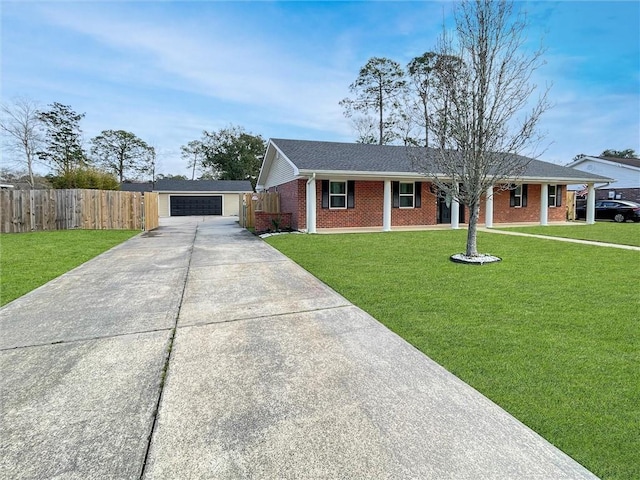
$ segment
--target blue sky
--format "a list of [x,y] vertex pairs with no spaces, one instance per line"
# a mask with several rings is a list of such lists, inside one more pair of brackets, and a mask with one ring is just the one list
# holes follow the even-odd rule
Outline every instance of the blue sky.
[[[21,95],[42,103],[61,102],[86,115],[81,124],[86,141],[106,129],[129,130],[156,148],[160,173],[188,174],[185,163],[180,157],[180,146],[200,137],[202,130],[216,130],[233,123],[264,137],[341,141],[354,141],[355,135],[338,102],[349,94],[348,87],[370,56],[387,56],[404,65],[412,58],[434,48],[443,21],[451,22],[451,1],[396,2],[314,2],[120,1],[2,1],[2,101]],[[607,148],[640,150],[640,2],[537,1],[517,3],[527,10],[532,24],[526,33],[532,46],[542,40],[546,49],[546,65],[534,74],[538,85],[553,84],[549,97],[555,106],[541,120],[548,147],[541,159],[565,165],[578,153],[597,155]]]

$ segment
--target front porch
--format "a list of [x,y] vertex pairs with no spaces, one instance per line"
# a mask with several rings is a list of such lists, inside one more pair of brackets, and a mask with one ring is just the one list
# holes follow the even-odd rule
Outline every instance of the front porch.
[[[434,194],[431,184],[424,181],[362,180],[355,181],[318,179],[314,176],[306,180],[306,209],[306,233],[353,232],[406,231],[432,229],[454,229],[465,228],[470,213],[461,207],[456,199],[451,200],[447,222],[442,221],[440,199]],[[532,183],[520,185],[516,191],[490,188],[486,191],[480,213],[479,225],[488,228],[498,225],[566,225],[566,186],[562,184]],[[333,209],[328,199],[331,183],[344,183],[344,205]],[[410,207],[402,207],[398,201],[398,184],[414,185]],[[587,224],[595,223],[595,184],[588,184]],[[340,221],[350,209],[349,225]],[[412,215],[410,210],[422,210],[421,214]],[[363,219],[359,225],[358,219]]]
[[[360,233],[382,233],[382,226],[375,227],[360,227],[338,228],[317,228],[315,233],[320,234],[337,234]],[[452,228],[450,224],[439,224],[435,225],[421,225],[401,226],[393,227],[392,231],[397,232],[424,231],[450,230]],[[540,222],[515,222],[497,225],[501,228],[518,227],[535,226],[539,226]],[[551,227],[556,226],[570,226],[588,225],[583,221],[560,221],[556,222],[548,222],[547,226]],[[479,229],[489,229],[484,222],[477,225]],[[457,227],[460,229],[468,229],[468,224],[462,223]]]

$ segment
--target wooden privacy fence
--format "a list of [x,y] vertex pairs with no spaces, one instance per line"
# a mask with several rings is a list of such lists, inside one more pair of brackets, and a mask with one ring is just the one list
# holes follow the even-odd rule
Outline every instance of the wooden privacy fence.
[[576,220],[576,192],[574,191],[567,190],[566,194],[567,216],[567,220]]
[[75,229],[115,229],[150,230],[158,227],[158,193],[149,193],[131,192],[77,189],[61,190],[54,189],[50,190],[0,190],[0,233],[16,233],[33,231]]
[[250,193],[240,196],[240,202],[241,202],[239,210],[240,214],[239,222],[242,227],[247,228],[255,228],[255,212],[276,213],[280,213],[280,197],[278,192],[260,192],[258,193]]

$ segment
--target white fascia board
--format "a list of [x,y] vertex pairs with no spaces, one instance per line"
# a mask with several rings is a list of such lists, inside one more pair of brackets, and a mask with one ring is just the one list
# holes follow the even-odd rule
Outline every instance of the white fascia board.
[[537,183],[560,184],[569,184],[592,183],[609,183],[615,181],[607,177],[590,178],[580,177],[574,177],[570,178],[564,177],[519,177],[513,180],[514,183]]
[[640,172],[640,168],[630,165],[619,163],[613,159],[607,160],[597,157],[585,156],[565,166],[575,168],[575,166],[585,162],[590,161],[598,163],[609,166],[614,166],[620,168],[624,168]]
[[299,173],[300,177],[310,178],[314,173],[317,179],[335,179],[342,178],[349,179],[372,180],[396,179],[419,180],[426,180],[430,178],[423,174],[418,174],[414,172],[377,172],[365,171],[323,170],[300,170]]
[[273,144],[271,140],[269,140],[264,157],[257,180],[257,185],[261,185],[264,183],[264,179],[262,177],[266,167],[270,168],[274,155],[272,155],[270,160],[270,150]]
[[[382,180],[386,179],[411,180],[428,180],[432,178],[436,178],[441,181],[447,181],[451,177],[443,175],[434,175],[419,174],[411,172],[372,172],[350,171],[314,170],[300,170],[300,176],[308,178],[315,173],[318,179],[335,179],[345,178],[369,180]],[[518,177],[511,179],[504,179],[504,182],[525,183],[575,184],[582,183],[603,183],[615,181],[606,177],[593,178],[531,177]]]
[[297,167],[282,151],[270,138],[268,143],[264,159],[257,180],[256,188],[261,185],[264,189],[264,184],[267,178],[269,170],[270,170],[273,163],[278,157],[278,155],[288,163],[292,168],[295,176],[299,175],[299,171]]

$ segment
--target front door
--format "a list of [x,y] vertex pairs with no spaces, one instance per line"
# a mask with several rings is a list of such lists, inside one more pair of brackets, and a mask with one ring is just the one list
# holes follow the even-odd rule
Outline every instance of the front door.
[[[441,192],[438,196],[438,213],[437,224],[444,224],[451,223],[451,208],[447,204],[446,196]],[[460,204],[459,209],[459,223],[465,223],[465,210],[464,205]]]

